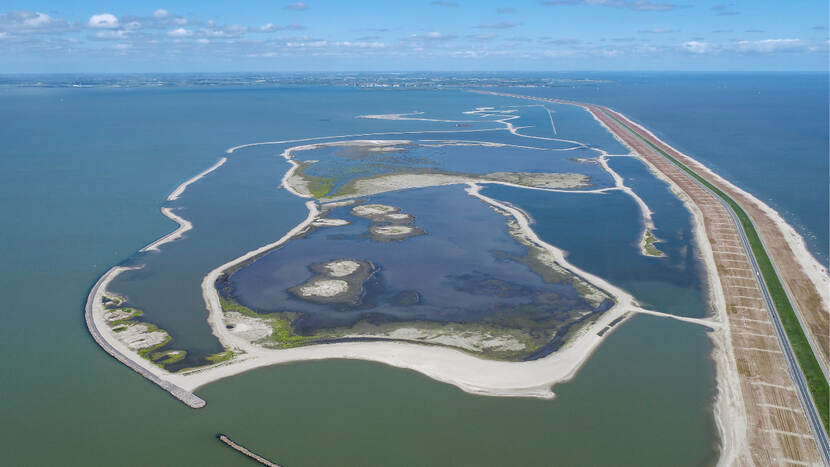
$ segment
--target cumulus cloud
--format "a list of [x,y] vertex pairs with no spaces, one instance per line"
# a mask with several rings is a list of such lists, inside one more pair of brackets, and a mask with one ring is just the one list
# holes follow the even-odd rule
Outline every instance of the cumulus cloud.
[[296,2],[287,5],[283,7],[284,10],[299,11],[303,11],[308,9],[309,8],[306,3],[302,2]]
[[773,38],[775,39],[752,40],[739,40],[730,42],[716,43],[692,40],[684,43],[680,46],[688,52],[696,54],[731,53],[752,54],[790,53],[799,52],[818,52],[827,50],[826,43],[819,43],[811,42],[796,38]]
[[183,28],[178,28],[173,30],[172,30],[167,33],[168,36],[176,38],[182,38],[191,36],[194,34],[192,30],[190,30]]
[[667,11],[671,11],[685,6],[671,3],[654,2],[643,0],[546,0],[541,3],[551,6],[574,5],[596,5],[608,7],[627,9],[638,11],[655,11],[660,12]]
[[56,19],[44,13],[27,11],[17,11],[13,12],[5,13],[0,14],[0,29],[5,33],[4,37],[11,34],[42,33],[50,34],[55,33],[61,33],[76,29],[74,25],[67,21],[62,19]]
[[762,53],[785,52],[802,51],[808,49],[808,45],[806,41],[800,39],[790,38],[785,38],[781,39],[772,39],[756,40],[752,41],[748,40],[743,40],[737,41],[734,45],[735,50],[742,52]]
[[109,13],[104,13],[102,14],[93,14],[89,19],[87,25],[91,28],[114,29],[119,27],[119,22],[118,18],[114,15]]
[[516,27],[520,25],[520,23],[510,22],[498,22],[500,23],[486,24],[480,24],[475,26],[475,28],[484,29],[507,29]]
[[711,52],[716,48],[714,44],[708,42],[702,41],[688,41],[681,44],[682,48],[688,52],[695,54],[705,54]]
[[185,26],[189,22],[186,18],[179,16],[170,14],[167,10],[161,9],[154,11],[150,16],[143,16],[125,15],[119,18],[123,28],[142,29],[167,29]]

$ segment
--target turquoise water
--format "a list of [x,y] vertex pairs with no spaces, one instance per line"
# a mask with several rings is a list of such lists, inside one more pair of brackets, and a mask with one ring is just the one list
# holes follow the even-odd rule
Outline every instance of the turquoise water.
[[[711,411],[714,384],[710,342],[703,328],[654,317],[637,317],[618,327],[572,382],[555,387],[558,397],[550,401],[478,397],[410,372],[362,362],[327,361],[262,369],[209,385],[197,392],[209,402],[206,409],[193,412],[103,353],[88,336],[81,313],[89,287],[113,264],[146,262],[146,269],[122,286],[154,289],[154,270],[181,276],[145,308],[189,331],[176,336],[207,352],[213,348],[196,295],[203,273],[230,258],[281,235],[306,216],[301,202],[275,189],[285,165],[276,146],[242,151],[212,176],[192,186],[174,207],[192,206],[184,215],[196,225],[184,241],[167,244],[160,255],[133,256],[135,251],[174,228],[158,211],[176,185],[214,163],[227,147],[249,142],[365,132],[447,127],[434,123],[355,120],[353,115],[418,110],[454,118],[461,112],[482,105],[515,105],[515,101],[453,91],[372,91],[320,88],[44,89],[0,89],[0,201],[5,219],[0,250],[6,266],[0,285],[7,299],[0,336],[9,355],[0,382],[4,396],[0,408],[0,453],[9,465],[59,463],[74,465],[106,464],[248,465],[212,437],[221,430],[253,449],[288,465],[421,465],[584,464],[696,465],[712,463],[718,451]],[[642,192],[653,198],[656,222],[669,259],[636,263],[637,278],[624,279],[636,252],[637,206],[620,194],[539,197],[500,186],[485,189],[487,195],[514,202],[534,216],[540,237],[570,251],[570,261],[634,291],[645,302],[678,314],[703,315],[703,304],[675,305],[659,291],[672,285],[698,301],[702,292],[688,248],[687,219],[658,201],[667,196],[645,171],[619,166],[624,176],[639,177]],[[587,196],[606,224],[602,229],[567,196]],[[270,214],[247,235],[225,226],[245,223],[255,212]],[[586,222],[589,239],[569,238],[570,226]],[[278,172],[246,170],[246,156]],[[587,138],[591,130],[575,121],[574,126]],[[204,198],[201,210],[190,199]],[[501,131],[492,140],[510,140]]]

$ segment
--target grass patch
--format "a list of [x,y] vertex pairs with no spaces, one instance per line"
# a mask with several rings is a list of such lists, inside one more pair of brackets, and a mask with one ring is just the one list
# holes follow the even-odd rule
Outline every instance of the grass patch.
[[[186,355],[186,351],[180,350],[171,350],[167,351],[156,352],[150,355],[151,360],[158,365],[163,367],[171,364],[176,363],[184,359]],[[162,360],[160,359],[165,358]]]
[[306,175],[306,178],[309,179],[309,190],[312,196],[317,199],[325,197],[331,190],[334,187],[335,183],[334,179],[321,177],[311,177]]
[[229,350],[226,351],[206,356],[205,359],[210,362],[214,364],[219,363],[230,360],[235,355],[233,351]]
[[790,344],[805,378],[826,431],[830,431],[830,387],[813,352],[805,333],[799,322],[794,309],[788,298],[782,282],[776,273],[773,265],[750,218],[737,202],[685,165],[652,143],[614,116],[603,111],[608,116],[613,119],[651,147],[694,178],[726,202],[739,219],[773,302]]
[[318,336],[301,336],[294,333],[290,319],[276,314],[265,315],[259,314],[247,307],[238,303],[234,300],[222,297],[220,293],[220,302],[222,307],[225,312],[237,312],[247,316],[252,317],[266,321],[272,328],[273,332],[267,339],[269,343],[279,348],[288,348],[295,347],[312,342]]
[[[167,345],[172,339],[170,335],[165,331],[152,324],[148,323],[142,323],[148,326],[147,333],[158,331],[164,332],[166,336],[164,340],[158,344],[151,347],[144,348],[137,351],[139,355],[151,361],[153,361],[151,354],[161,348]],[[154,361],[157,365],[162,366],[158,363]]]
[[643,242],[643,250],[647,256],[659,257],[663,257],[666,255],[654,246],[655,242],[656,243],[660,241],[655,237],[651,231],[646,231]]

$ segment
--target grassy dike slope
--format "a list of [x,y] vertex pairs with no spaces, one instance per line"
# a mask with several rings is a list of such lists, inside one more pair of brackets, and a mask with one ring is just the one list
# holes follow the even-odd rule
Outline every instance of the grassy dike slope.
[[793,307],[757,232],[750,218],[738,203],[704,178],[657,146],[611,114],[602,111],[607,115],[705,186],[728,204],[740,221],[775,307],[787,335],[790,344],[806,379],[815,404],[820,414],[825,430],[830,431],[830,388],[797,317]]

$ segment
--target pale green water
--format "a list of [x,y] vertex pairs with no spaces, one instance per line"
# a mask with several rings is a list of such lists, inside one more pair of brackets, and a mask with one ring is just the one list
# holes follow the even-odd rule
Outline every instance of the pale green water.
[[[711,346],[702,328],[652,317],[636,317],[618,328],[572,382],[555,388],[558,397],[551,401],[490,398],[469,395],[411,372],[363,362],[332,361],[266,368],[210,385],[197,392],[209,402],[206,409],[192,411],[108,356],[89,338],[81,315],[88,288],[109,267],[173,227],[157,210],[171,188],[214,162],[226,147],[251,141],[365,131],[369,124],[351,119],[354,114],[392,112],[439,107],[462,110],[502,101],[468,94],[429,92],[373,93],[348,90],[81,90],[9,90],[0,92],[0,204],[4,221],[0,254],[4,265],[0,287],[5,298],[0,337],[6,357],[0,377],[1,398],[0,459],[4,465],[250,465],[212,437],[219,431],[286,465],[597,465],[699,465],[713,462],[717,451],[711,408],[713,389]],[[415,124],[372,122],[372,131]],[[288,215],[284,224],[292,227],[298,220]],[[283,110],[302,108],[301,113],[286,115]]]

